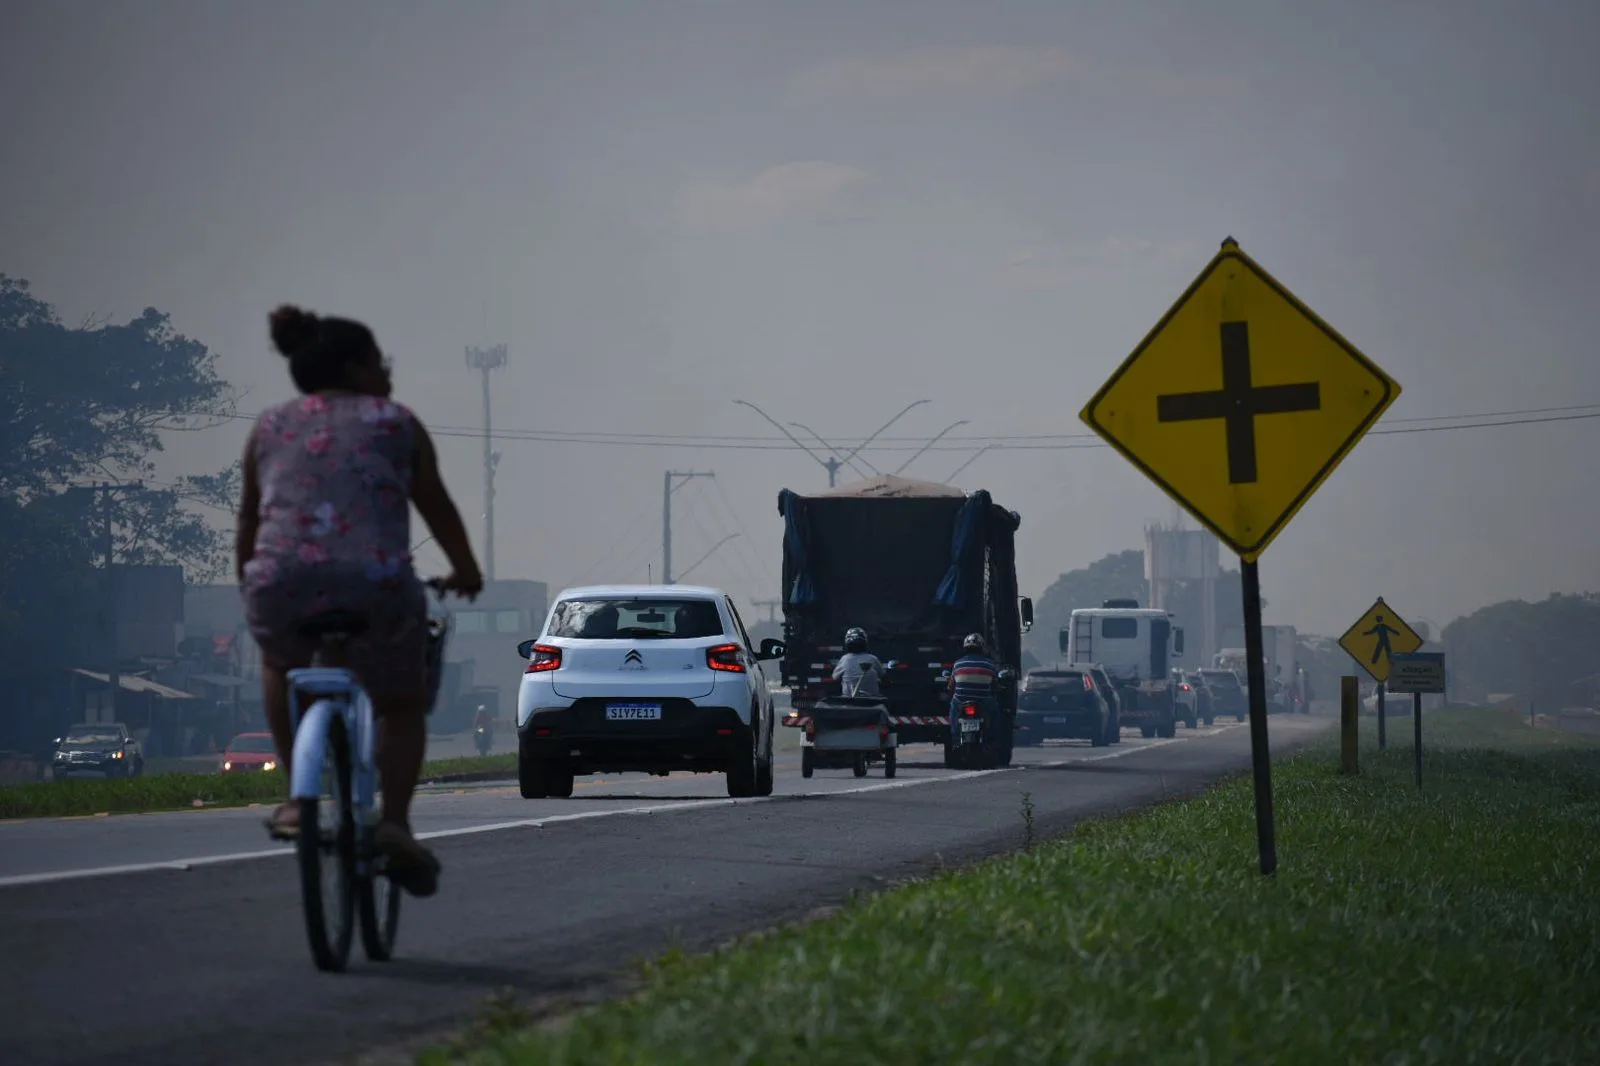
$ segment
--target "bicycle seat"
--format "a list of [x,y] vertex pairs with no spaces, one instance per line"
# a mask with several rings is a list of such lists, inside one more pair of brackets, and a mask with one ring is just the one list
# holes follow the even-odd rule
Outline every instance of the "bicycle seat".
[[369,622],[362,612],[343,610],[334,610],[313,616],[298,623],[297,630],[300,635],[308,639],[317,640],[330,636],[338,636],[353,637],[365,631]]

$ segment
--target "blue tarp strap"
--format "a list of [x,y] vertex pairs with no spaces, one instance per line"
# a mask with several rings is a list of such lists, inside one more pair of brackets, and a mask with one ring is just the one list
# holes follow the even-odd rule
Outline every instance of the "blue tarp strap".
[[988,492],[978,491],[968,498],[957,516],[952,541],[952,564],[935,592],[934,602],[943,607],[961,609],[966,607],[969,593],[967,573],[974,555],[980,548],[983,540],[984,522],[991,504]]
[[817,602],[816,582],[810,567],[809,551],[810,547],[810,538],[802,517],[803,505],[798,497],[792,491],[784,490],[780,495],[780,506],[785,518],[785,549],[795,570],[795,579],[792,587],[785,590],[788,605],[807,605]]

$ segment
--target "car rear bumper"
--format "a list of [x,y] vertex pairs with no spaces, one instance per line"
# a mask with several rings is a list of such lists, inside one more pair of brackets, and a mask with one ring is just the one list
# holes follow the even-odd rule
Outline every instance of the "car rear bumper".
[[640,701],[584,698],[567,707],[534,708],[525,723],[518,728],[520,754],[528,758],[566,762],[574,773],[633,772],[663,774],[675,771],[720,772],[749,750],[751,728],[733,707],[702,706],[683,699],[659,699],[661,717],[657,720],[607,720],[606,703]]
[[1077,739],[1092,738],[1100,725],[1098,712],[1059,709],[1043,710],[1020,710],[1016,712],[1015,731],[1018,738],[1037,739]]

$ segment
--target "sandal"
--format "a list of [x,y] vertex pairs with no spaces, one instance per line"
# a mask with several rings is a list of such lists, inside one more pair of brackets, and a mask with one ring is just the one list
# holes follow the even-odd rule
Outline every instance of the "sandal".
[[270,837],[275,840],[286,841],[296,840],[299,835],[299,821],[300,813],[298,804],[291,799],[280,804],[264,822]]
[[432,896],[437,892],[439,874],[442,868],[438,859],[406,830],[391,822],[382,822],[374,832],[373,847],[385,860],[383,875],[389,877],[404,891],[413,896],[421,898]]

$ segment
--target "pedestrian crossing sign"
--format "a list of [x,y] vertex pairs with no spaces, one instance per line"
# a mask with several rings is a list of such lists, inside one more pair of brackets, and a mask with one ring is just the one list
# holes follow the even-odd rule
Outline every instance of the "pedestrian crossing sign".
[[1388,680],[1392,668],[1391,655],[1408,655],[1418,650],[1425,642],[1380,596],[1355,625],[1345,632],[1338,643],[1373,679],[1381,683]]

